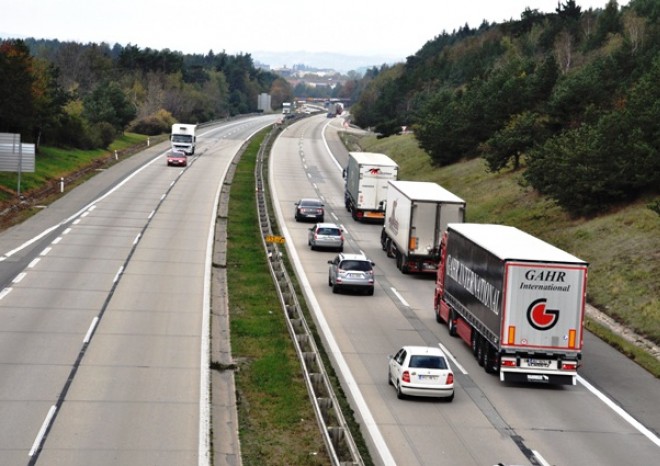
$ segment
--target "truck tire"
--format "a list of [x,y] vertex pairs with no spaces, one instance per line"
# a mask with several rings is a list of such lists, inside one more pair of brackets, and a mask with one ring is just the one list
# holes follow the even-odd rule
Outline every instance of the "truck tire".
[[472,333],[471,342],[471,347],[473,355],[476,357],[478,353],[478,335],[473,329]]
[[479,335],[477,337],[478,340],[477,345],[477,361],[479,365],[483,367],[485,362],[486,344],[486,342],[484,338]]
[[436,308],[435,306],[434,311],[436,322],[441,324],[443,323],[441,318],[440,315],[439,311],[437,307]]
[[386,253],[387,257],[391,258],[395,257],[395,247],[392,245],[394,244],[391,239],[388,238],[387,240],[386,247]]
[[496,362],[497,354],[495,349],[492,345],[487,343],[486,346],[487,346],[484,357],[485,359],[484,368],[486,373],[493,374],[497,372],[498,366]]
[[450,310],[447,322],[448,330],[449,335],[453,337],[457,336],[457,331],[456,326],[454,321],[455,319],[455,314],[453,310]]

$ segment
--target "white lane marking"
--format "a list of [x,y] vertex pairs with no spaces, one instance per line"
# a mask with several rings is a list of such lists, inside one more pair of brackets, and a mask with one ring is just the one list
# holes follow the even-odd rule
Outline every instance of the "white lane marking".
[[63,231],[62,235],[66,235],[72,231],[73,230],[69,227],[67,228]]
[[95,316],[84,338],[83,343],[85,344],[89,343],[92,334],[98,323],[99,318]]
[[603,402],[611,409],[638,431],[645,436],[658,447],[660,447],[660,438],[653,433],[630,415],[629,413],[624,410],[583,378],[578,375],[577,378],[578,382],[580,383]]
[[123,264],[119,269],[115,276],[113,280],[113,283],[116,283],[121,275],[124,269],[124,268]]
[[50,424],[55,414],[57,408],[54,404],[49,410],[45,419],[37,435],[28,456],[33,456],[41,444],[47,428]]
[[6,288],[4,288],[0,293],[0,300],[1,300],[9,294],[12,290],[11,286]]
[[136,245],[139,241],[142,235],[143,234],[139,233],[135,236],[137,237],[134,239],[133,245]]
[[447,355],[458,369],[459,369],[462,374],[467,375],[468,373],[466,369],[462,366],[454,356],[442,343],[438,342],[438,345],[441,349],[445,355]]
[[40,256],[45,256],[53,249],[50,247],[46,247],[40,254]]
[[393,287],[391,287],[391,290],[404,306],[409,307],[411,306],[408,303],[398,291]]
[[551,466],[551,464],[546,461],[537,450],[532,450],[533,455],[534,455],[541,465],[542,466]]
[[35,267],[40,260],[40,258],[35,258],[28,264],[27,268],[31,268]]
[[12,281],[13,284],[17,284],[20,283],[27,274],[26,272],[21,272],[23,273],[19,273]]

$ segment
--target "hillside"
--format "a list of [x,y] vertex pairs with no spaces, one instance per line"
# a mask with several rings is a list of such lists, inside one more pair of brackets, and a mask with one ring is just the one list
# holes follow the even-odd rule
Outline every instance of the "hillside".
[[467,201],[467,218],[469,222],[506,224],[518,227],[589,262],[588,302],[603,312],[656,343],[660,343],[660,270],[660,215],[647,207],[648,199],[641,199],[633,203],[616,207],[601,215],[590,218],[572,218],[553,203],[521,183],[523,168],[516,171],[507,170],[497,173],[487,172],[484,159],[471,159],[442,168],[435,168],[429,156],[419,148],[412,134],[378,139],[374,136],[359,137],[344,135],[351,149],[386,153],[400,164],[399,179],[437,182]]

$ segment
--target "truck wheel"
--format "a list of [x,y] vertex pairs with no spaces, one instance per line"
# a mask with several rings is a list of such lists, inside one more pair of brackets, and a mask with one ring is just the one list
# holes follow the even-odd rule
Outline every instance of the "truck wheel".
[[484,339],[479,334],[478,338],[477,349],[477,360],[479,365],[483,367],[485,362],[486,343]]
[[454,311],[450,311],[449,314],[447,323],[449,335],[453,337],[457,335],[457,331],[455,323],[455,316]]
[[487,348],[485,352],[485,361],[484,368],[486,373],[492,374],[497,373],[499,369],[499,365],[497,362],[497,353],[495,349],[491,344],[487,344]]
[[443,323],[438,310],[437,308],[434,308],[434,311],[436,322],[441,324]]
[[386,245],[386,255],[391,258],[395,257],[395,254],[392,240],[388,238]]

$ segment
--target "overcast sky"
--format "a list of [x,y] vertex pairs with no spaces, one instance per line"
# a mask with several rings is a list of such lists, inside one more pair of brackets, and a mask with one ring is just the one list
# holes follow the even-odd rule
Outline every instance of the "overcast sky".
[[[493,22],[519,18],[525,7],[551,13],[557,6],[557,0],[338,0],[324,2],[314,0],[0,0],[0,37],[50,39],[83,43],[133,44],[141,48],[166,49],[188,53],[226,52],[230,54],[264,52],[327,52],[365,56],[375,55],[401,59],[418,51],[425,43],[444,31],[451,32],[466,24],[477,28],[484,19]],[[608,0],[576,0],[583,9],[604,8]],[[628,4],[628,0],[619,0],[619,6]]]

